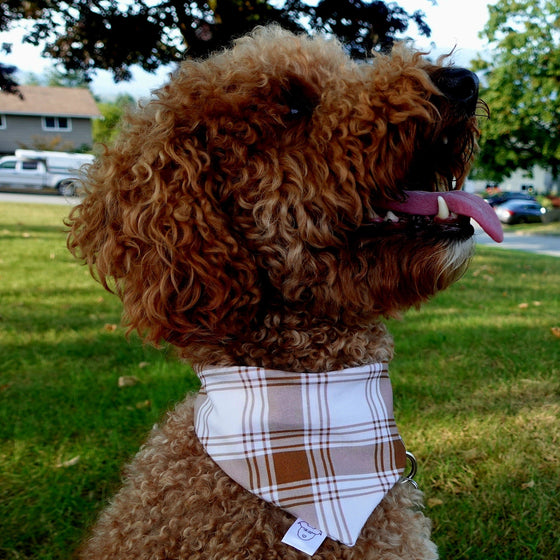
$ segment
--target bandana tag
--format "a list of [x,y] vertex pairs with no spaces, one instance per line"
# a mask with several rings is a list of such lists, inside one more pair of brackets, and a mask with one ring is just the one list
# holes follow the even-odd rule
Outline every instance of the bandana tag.
[[290,528],[283,538],[282,542],[311,556],[312,557],[327,537],[326,533],[318,529],[316,529],[299,517]]

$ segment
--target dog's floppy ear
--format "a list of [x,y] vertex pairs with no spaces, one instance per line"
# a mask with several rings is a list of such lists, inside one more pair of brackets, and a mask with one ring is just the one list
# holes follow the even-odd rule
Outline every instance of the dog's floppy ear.
[[128,129],[121,139],[91,167],[85,180],[88,196],[71,214],[68,223],[70,230],[68,245],[74,255],[84,260],[106,288],[117,293],[123,301],[125,317],[131,329],[137,329],[148,340],[156,343],[162,339],[180,347],[195,343],[206,343],[227,339],[229,332],[239,332],[251,322],[260,294],[257,271],[252,255],[237,239],[229,226],[230,218],[226,209],[220,209],[219,184],[223,179],[212,168],[210,158],[204,146],[204,134],[197,123],[186,126],[180,116],[153,103],[135,116],[130,116]]

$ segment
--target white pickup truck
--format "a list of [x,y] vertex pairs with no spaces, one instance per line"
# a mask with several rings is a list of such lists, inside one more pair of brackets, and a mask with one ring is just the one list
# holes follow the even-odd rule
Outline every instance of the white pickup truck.
[[80,168],[84,165],[91,164],[94,159],[94,155],[82,154],[74,154],[61,152],[41,151],[17,149],[14,155],[0,157],[0,187],[7,187],[15,189],[54,189],[64,196],[75,196],[77,187],[77,181],[80,175]]

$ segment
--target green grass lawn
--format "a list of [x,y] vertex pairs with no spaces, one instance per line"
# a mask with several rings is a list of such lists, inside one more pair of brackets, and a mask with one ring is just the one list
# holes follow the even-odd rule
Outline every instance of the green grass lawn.
[[[560,326],[560,259],[481,247],[466,277],[421,310],[408,313],[402,322],[390,321],[398,355],[391,365],[397,418],[404,440],[419,462],[418,482],[426,495],[427,513],[434,521],[434,537],[443,558],[557,560],[560,554],[560,340],[551,329]],[[121,469],[139,447],[152,425],[188,391],[197,388],[197,380],[187,367],[177,361],[171,348],[157,350],[143,345],[134,335],[128,341],[120,324],[120,303],[95,283],[84,268],[73,260],[66,250],[63,221],[68,207],[3,203],[0,212],[0,559],[69,559],[100,510],[119,485]]]

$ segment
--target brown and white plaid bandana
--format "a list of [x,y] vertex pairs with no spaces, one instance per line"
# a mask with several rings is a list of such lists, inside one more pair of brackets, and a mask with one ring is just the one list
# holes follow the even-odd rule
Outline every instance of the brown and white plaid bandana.
[[384,496],[400,478],[406,464],[405,449],[398,433],[393,414],[392,392],[386,363],[366,366],[325,373],[293,373],[250,367],[228,367],[205,370],[200,373],[202,387],[195,406],[195,430],[209,455],[232,478],[246,489],[309,523],[334,539],[350,546],[354,545],[365,522]]

